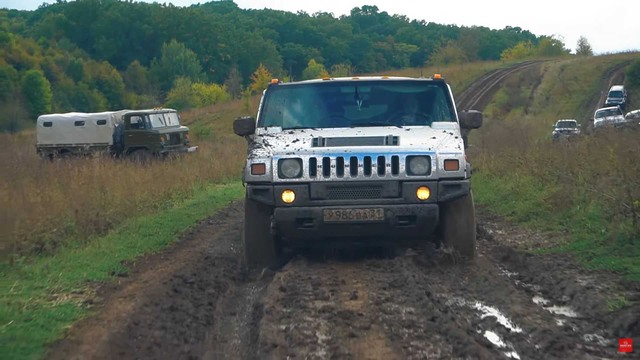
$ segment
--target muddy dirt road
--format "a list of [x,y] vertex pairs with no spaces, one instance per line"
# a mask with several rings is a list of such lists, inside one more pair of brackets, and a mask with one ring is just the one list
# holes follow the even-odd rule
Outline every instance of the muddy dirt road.
[[558,358],[593,359],[618,357],[617,340],[623,336],[640,337],[640,306],[620,311],[609,311],[611,301],[622,296],[629,300],[640,301],[638,285],[621,282],[614,276],[580,270],[567,256],[531,255],[517,249],[544,246],[551,240],[543,236],[525,233],[479,211],[479,258],[473,263],[458,263],[447,254],[424,255],[419,249],[399,249],[394,256],[373,251],[363,254],[335,251],[313,256],[306,254],[296,255],[280,271],[248,273],[242,266],[240,232],[243,211],[241,202],[236,202],[200,225],[177,244],[164,252],[141,260],[119,284],[102,286],[96,315],[72,328],[68,337],[51,348],[47,358],[60,359],[401,359],[497,358],[546,359]]
[[[472,263],[462,263],[447,253],[426,253],[424,249],[398,248],[394,254],[384,251],[329,251],[319,254],[296,254],[278,271],[249,271],[243,266],[241,237],[243,202],[235,202],[202,223],[172,247],[131,264],[132,271],[119,277],[118,283],[100,285],[94,303],[95,315],[73,326],[65,339],[53,345],[46,357],[52,359],[452,359],[577,359],[638,358],[638,350],[631,354],[618,354],[618,338],[625,337],[640,338],[640,284],[623,281],[611,274],[583,270],[566,255],[538,255],[527,252],[559,241],[557,235],[528,233],[478,208],[478,258]],[[619,310],[620,299],[637,304]]]

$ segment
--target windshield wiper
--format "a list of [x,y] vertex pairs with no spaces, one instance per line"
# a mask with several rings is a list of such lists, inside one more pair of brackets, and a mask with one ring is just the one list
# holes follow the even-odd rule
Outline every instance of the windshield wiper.
[[281,129],[285,130],[289,130],[306,129],[310,129],[315,130],[319,129],[317,127],[301,126],[291,126],[293,127],[288,127],[284,128],[284,127]]
[[351,128],[355,127],[364,126],[392,126],[400,128],[404,128],[402,127],[404,126],[388,122],[368,122],[364,123],[361,123],[353,124],[350,126]]

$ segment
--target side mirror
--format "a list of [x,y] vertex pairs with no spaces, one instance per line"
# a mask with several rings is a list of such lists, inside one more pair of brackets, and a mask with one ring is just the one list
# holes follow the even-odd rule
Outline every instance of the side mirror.
[[466,129],[476,129],[481,127],[483,122],[483,116],[481,112],[476,110],[470,110],[466,111],[459,112],[459,119],[461,128]]
[[236,119],[233,124],[233,129],[235,134],[240,136],[244,136],[251,135],[255,133],[256,125],[256,121],[253,117],[249,116],[244,116]]

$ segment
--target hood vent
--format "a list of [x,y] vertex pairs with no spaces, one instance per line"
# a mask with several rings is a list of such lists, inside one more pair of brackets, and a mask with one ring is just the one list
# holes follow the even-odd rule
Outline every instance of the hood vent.
[[339,147],[362,146],[399,146],[399,136],[387,135],[389,136],[383,136],[369,137],[365,136],[351,137],[317,137],[312,139],[312,147]]

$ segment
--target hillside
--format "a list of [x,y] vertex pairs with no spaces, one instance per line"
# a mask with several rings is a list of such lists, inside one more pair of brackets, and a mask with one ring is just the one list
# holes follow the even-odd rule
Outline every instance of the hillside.
[[[40,113],[82,111],[86,112],[155,106],[196,107],[213,104],[229,97],[238,98],[255,82],[255,72],[262,63],[269,77],[296,79],[321,76],[327,72],[334,76],[370,73],[427,65],[499,60],[504,51],[521,43],[546,44],[542,56],[568,54],[562,42],[515,27],[508,27],[498,30],[481,27],[464,27],[412,20],[402,15],[391,15],[373,6],[355,7],[348,16],[337,17],[327,13],[306,14],[269,10],[243,10],[232,1],[214,1],[189,7],[179,7],[119,0],[81,0],[68,2],[59,2],[30,11],[0,10],[0,43],[4,49],[0,58],[0,110],[0,131],[15,131],[29,126]],[[208,84],[208,100],[195,102],[186,93],[194,83]],[[27,74],[33,79],[27,87],[24,80]],[[248,91],[259,92],[259,84]]]
[[[592,130],[594,110],[602,106],[601,94],[609,89],[612,79],[621,80],[619,71],[638,61],[638,53],[623,54],[543,62],[538,66],[511,76],[505,81],[484,111],[486,120],[484,126],[471,134],[470,156],[475,161],[474,187],[478,201],[502,216],[534,229],[554,234],[554,239],[545,243],[527,245],[528,250],[546,252],[572,252],[591,268],[614,270],[634,280],[640,280],[639,258],[640,220],[640,181],[637,176],[640,172],[640,145],[637,140],[640,133],[640,126]],[[551,129],[557,119],[578,119],[584,135],[571,141],[555,142],[551,140]],[[636,97],[629,105],[628,110],[637,109],[640,105]],[[639,88],[632,87],[632,94],[640,93]]]

